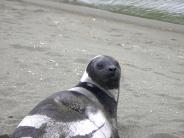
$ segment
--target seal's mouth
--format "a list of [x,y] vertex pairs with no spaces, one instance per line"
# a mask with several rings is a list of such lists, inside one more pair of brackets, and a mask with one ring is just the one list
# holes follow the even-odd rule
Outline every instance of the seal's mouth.
[[108,79],[106,80],[109,80],[113,82],[114,81],[119,81],[120,79],[120,73],[116,71],[117,72],[114,72],[108,73],[106,78]]

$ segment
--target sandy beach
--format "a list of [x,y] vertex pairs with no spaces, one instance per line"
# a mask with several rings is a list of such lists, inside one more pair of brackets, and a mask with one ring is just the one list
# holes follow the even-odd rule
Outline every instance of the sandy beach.
[[107,12],[83,7],[63,4],[57,1],[42,0],[38,1],[34,0],[30,2],[26,0],[1,0],[0,3],[0,112],[0,135],[11,134],[22,119],[32,108],[42,100],[55,92],[70,88],[78,83],[83,72],[90,59],[97,55],[110,55],[117,59],[120,63],[122,68],[121,91],[118,109],[118,119],[119,131],[121,138],[184,138],[184,26],[122,15]]

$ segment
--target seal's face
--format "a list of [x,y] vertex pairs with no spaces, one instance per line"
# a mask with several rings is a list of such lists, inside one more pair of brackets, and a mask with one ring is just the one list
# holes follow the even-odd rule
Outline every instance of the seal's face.
[[88,65],[86,71],[91,79],[102,87],[106,89],[115,89],[119,88],[119,84],[121,73],[121,69],[119,64],[116,60],[111,57],[107,56],[96,56]]

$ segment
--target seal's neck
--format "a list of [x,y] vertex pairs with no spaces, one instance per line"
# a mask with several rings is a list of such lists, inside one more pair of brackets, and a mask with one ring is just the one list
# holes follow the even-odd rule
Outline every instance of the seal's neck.
[[94,84],[89,82],[81,82],[75,87],[81,87],[87,90],[95,96],[103,106],[104,107],[104,111],[105,109],[109,114],[111,117],[115,118],[117,115],[117,102],[113,99],[115,98],[110,97],[105,91]]
[[115,89],[107,90],[102,87],[95,82],[91,79],[86,71],[85,71],[81,79],[79,85],[78,83],[78,87],[82,87],[88,90],[95,95],[104,107],[104,109],[108,111],[109,112],[111,116],[116,117],[117,113],[117,99],[118,95],[116,98],[114,94],[118,94],[119,93],[119,89]]
[[107,89],[109,90],[105,89],[98,84],[94,81],[93,81],[86,71],[85,71],[80,81],[81,83],[86,82],[93,84],[103,90],[109,97],[114,98],[114,99],[117,103],[118,100],[119,88],[115,89]]

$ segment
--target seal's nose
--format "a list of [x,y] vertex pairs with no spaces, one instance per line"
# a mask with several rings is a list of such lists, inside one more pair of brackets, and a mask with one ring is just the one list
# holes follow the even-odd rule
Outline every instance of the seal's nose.
[[117,68],[113,65],[114,66],[109,66],[108,69],[110,72],[115,72]]

